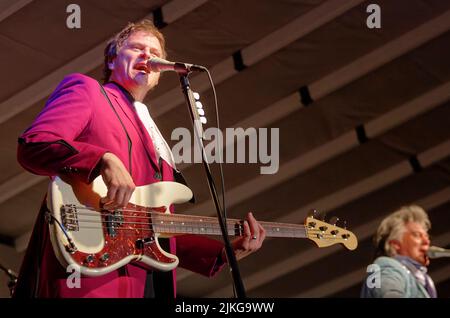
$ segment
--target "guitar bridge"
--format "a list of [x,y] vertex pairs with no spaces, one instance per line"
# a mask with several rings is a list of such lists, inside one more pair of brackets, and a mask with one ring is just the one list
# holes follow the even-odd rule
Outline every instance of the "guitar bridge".
[[79,230],[79,226],[77,212],[76,206],[73,204],[68,204],[61,206],[61,218],[62,224],[66,230],[71,231],[77,231]]

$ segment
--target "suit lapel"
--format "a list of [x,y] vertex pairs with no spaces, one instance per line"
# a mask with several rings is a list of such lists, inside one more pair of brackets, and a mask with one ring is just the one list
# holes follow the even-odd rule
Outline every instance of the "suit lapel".
[[155,171],[160,171],[159,166],[157,162],[153,143],[146,129],[137,115],[135,111],[133,111],[131,103],[124,97],[122,92],[117,92],[113,86],[109,86],[107,92],[111,93],[112,97],[113,104],[115,104],[116,108],[121,110],[122,113],[127,117],[129,121],[136,131],[143,144],[147,154],[153,167],[154,167]]

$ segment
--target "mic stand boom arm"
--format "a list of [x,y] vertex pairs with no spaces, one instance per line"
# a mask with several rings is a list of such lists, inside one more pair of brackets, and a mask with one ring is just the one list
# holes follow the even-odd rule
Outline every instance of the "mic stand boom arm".
[[17,282],[17,274],[10,269],[7,268],[1,264],[0,265],[0,269],[5,272],[5,274],[9,277],[8,286],[8,287],[10,291],[10,296],[12,296]]
[[216,189],[209,165],[206,159],[206,155],[203,143],[203,131],[199,116],[195,105],[195,101],[188,78],[189,72],[179,73],[181,87],[185,97],[193,123],[194,135],[198,140],[202,155],[202,161],[207,178],[210,191],[216,209],[217,215],[225,246],[225,249],[229,265],[231,269],[232,276],[234,283],[237,298],[246,298],[245,291],[235,255],[230,243],[228,235],[228,229],[223,218],[223,214],[219,205],[218,195]]

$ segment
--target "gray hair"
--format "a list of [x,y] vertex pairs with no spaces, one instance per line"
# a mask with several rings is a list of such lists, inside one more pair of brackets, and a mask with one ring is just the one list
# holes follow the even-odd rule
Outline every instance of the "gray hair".
[[377,232],[374,238],[374,241],[377,248],[377,256],[383,255],[390,256],[395,256],[397,252],[390,243],[391,240],[401,240],[402,237],[405,230],[405,225],[410,222],[420,223],[427,232],[431,227],[431,223],[427,214],[424,209],[417,205],[410,205],[408,206],[404,206],[399,209],[385,218],[378,227]]

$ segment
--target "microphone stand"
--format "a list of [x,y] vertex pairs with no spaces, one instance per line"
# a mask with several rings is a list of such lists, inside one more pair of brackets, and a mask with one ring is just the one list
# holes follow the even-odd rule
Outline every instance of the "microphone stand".
[[8,269],[1,264],[0,265],[0,269],[5,272],[5,273],[9,278],[8,285],[7,285],[10,291],[10,294],[12,297],[14,289],[17,282],[17,276],[12,270]]
[[197,137],[202,154],[202,161],[206,174],[211,195],[213,199],[215,206],[220,227],[222,234],[229,266],[230,266],[236,292],[237,298],[246,298],[245,290],[239,270],[236,258],[228,237],[228,228],[225,223],[219,203],[218,195],[216,189],[209,165],[206,159],[206,155],[203,143],[203,131],[202,126],[197,109],[195,105],[195,99],[192,92],[188,77],[190,72],[187,68],[185,72],[179,72],[181,87],[185,97],[193,123],[194,134]]

